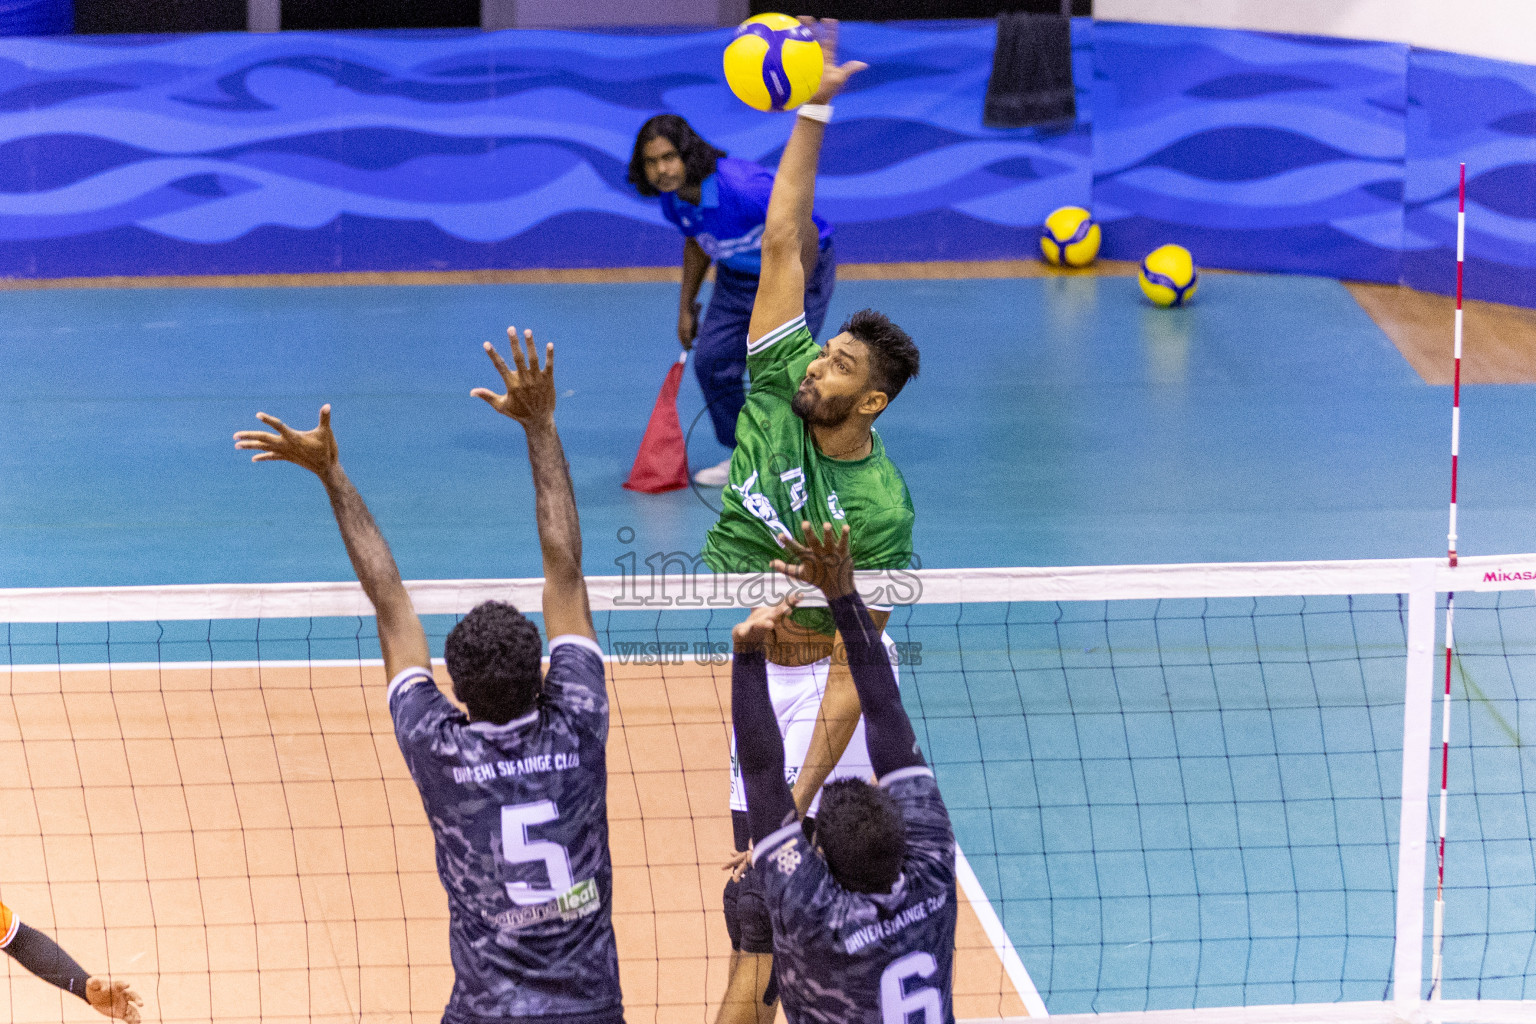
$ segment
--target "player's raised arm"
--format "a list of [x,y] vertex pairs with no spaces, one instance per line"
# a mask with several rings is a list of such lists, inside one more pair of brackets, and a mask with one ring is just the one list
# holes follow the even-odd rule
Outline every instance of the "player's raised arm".
[[798,598],[793,595],[775,606],[754,609],[747,619],[733,628],[732,693],[732,718],[738,763],[746,793],[750,834],[755,844],[795,818],[795,805],[785,775],[785,752],[768,687],[765,645],[773,636],[779,624],[793,608]]
[[325,487],[353,568],[376,612],[379,637],[388,677],[393,680],[404,668],[430,667],[430,654],[426,638],[389,547],[364,502],[340,464],[338,446],[330,426],[331,406],[321,407],[318,427],[308,431],[296,431],[269,413],[258,412],[256,417],[275,431],[243,431],[235,433],[236,449],[255,450],[252,461],[286,460],[313,472]]
[[823,51],[825,66],[819,89],[800,110],[778,166],[765,221],[761,252],[761,273],[748,332],[749,344],[799,316],[805,308],[805,241],[801,234],[810,226],[819,154],[832,99],[840,93],[849,76],[867,66],[860,62],[837,63],[838,25],[834,19],[805,20],[816,33]]
[[897,769],[924,764],[909,717],[902,704],[892,668],[882,645],[880,628],[876,626],[854,585],[853,563],[849,550],[849,529],[846,525],[836,534],[831,524],[824,523],[819,533],[809,522],[802,522],[804,545],[786,537],[786,546],[800,561],[795,566],[776,559],[772,567],[792,578],[818,587],[825,595],[846,649],[847,661],[863,711],[871,766],[878,779]]
[[531,330],[524,330],[525,355],[514,328],[508,329],[515,370],[509,367],[490,342],[484,345],[507,390],[502,395],[485,388],[475,388],[472,393],[525,428],[535,490],[537,527],[541,544],[544,578],[543,607],[545,631],[550,640],[562,635],[578,635],[596,640],[582,567],[582,546],[578,513],[568,466],[553,418],[556,401],[553,373],[553,344],[547,344],[542,368]]

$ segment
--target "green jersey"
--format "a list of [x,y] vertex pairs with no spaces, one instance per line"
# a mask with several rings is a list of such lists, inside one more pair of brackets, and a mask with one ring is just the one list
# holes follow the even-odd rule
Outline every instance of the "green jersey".
[[[901,473],[887,455],[879,435],[872,432],[872,452],[862,459],[847,461],[826,457],[818,450],[804,422],[794,412],[790,405],[810,363],[821,354],[802,315],[748,345],[747,361],[751,387],[737,424],[737,439],[720,517],[708,534],[703,553],[704,562],[715,572],[768,572],[771,560],[785,555],[779,537],[787,532],[799,540],[801,520],[850,526],[850,547],[856,569],[907,569],[912,557],[913,504]],[[792,614],[796,622],[830,636],[835,630],[826,609],[803,608]]]

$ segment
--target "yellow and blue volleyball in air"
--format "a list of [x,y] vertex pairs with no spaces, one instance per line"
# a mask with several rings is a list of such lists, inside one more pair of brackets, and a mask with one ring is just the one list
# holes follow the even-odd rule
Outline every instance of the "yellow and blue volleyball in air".
[[742,23],[724,53],[723,62],[726,79],[733,93],[747,105],[762,111],[790,110],[807,101],[819,87],[824,65],[822,50],[810,29],[795,18],[784,14],[769,13],[755,16]]
[[1141,289],[1150,301],[1161,307],[1172,307],[1184,305],[1194,296],[1198,283],[1198,274],[1191,253],[1181,246],[1169,244],[1157,248],[1143,259],[1138,278]]
[[1089,211],[1080,207],[1066,206],[1053,211],[1046,219],[1040,240],[1043,258],[1053,266],[1086,267],[1093,263],[1099,251],[1102,236],[1100,226],[1093,221]]

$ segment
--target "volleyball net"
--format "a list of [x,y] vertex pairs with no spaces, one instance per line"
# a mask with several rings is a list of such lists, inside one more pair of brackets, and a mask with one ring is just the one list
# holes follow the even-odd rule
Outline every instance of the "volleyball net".
[[[863,577],[869,601],[889,606],[903,698],[945,795],[960,846],[955,1013],[962,1020],[1086,1014],[1105,1021],[1533,1020],[1536,1006],[1536,555],[1465,559],[1453,570],[1434,560],[913,571]],[[93,973],[129,979],[147,999],[147,1020],[437,1021],[451,986],[446,907],[422,806],[393,740],[371,608],[353,583],[0,590],[0,897],[26,922],[51,932]],[[729,849],[729,627],[786,581],[680,573],[589,579],[599,639],[611,665],[610,809],[615,924],[629,1021],[709,1021],[724,990],[729,951],[719,898]],[[1443,986],[1429,992],[1427,954],[1439,785],[1438,608],[1456,591]],[[489,597],[537,610],[540,580],[408,583],[437,655],[456,618]],[[3,961],[0,1007],[17,1024],[82,1019],[89,1010]]]

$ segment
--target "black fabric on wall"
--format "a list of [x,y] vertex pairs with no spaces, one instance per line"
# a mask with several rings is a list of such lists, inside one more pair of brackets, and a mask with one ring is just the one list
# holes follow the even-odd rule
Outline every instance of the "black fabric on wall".
[[994,62],[985,100],[983,123],[993,127],[1019,127],[1075,119],[1075,93],[1072,76],[1070,20],[1059,15],[1019,13],[999,15]]
[[478,27],[480,23],[480,0],[283,0],[281,26],[284,30],[463,28]]
[[[1016,11],[1061,14],[1061,0],[804,0],[792,13],[851,20],[873,21],[969,18],[991,18],[1003,12]],[[750,10],[753,15],[786,10],[783,0],[750,0]],[[1071,0],[1073,16],[1091,16],[1092,0]]]
[[247,25],[246,0],[75,0],[75,32],[87,34],[124,33],[243,31]]

